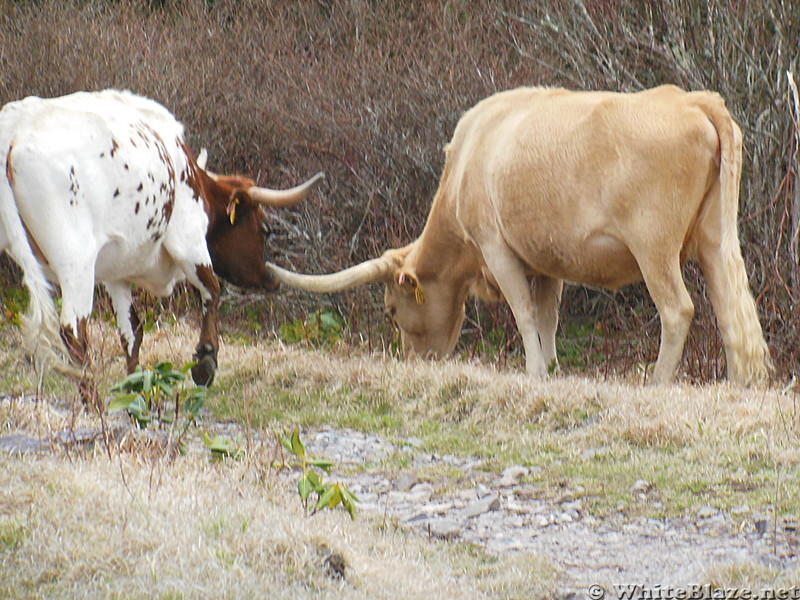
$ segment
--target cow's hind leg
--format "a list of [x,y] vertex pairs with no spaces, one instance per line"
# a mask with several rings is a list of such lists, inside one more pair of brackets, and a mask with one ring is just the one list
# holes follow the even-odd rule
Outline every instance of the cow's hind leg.
[[111,299],[117,322],[121,345],[126,357],[126,369],[129,374],[133,372],[139,364],[139,355],[143,334],[143,326],[137,313],[132,303],[132,295],[130,285],[123,282],[105,282],[104,285]]
[[538,324],[537,326],[540,338],[543,359],[549,371],[555,371],[558,366],[556,348],[556,332],[559,320],[559,310],[563,286],[562,280],[540,275],[533,278],[533,284],[534,302]]
[[91,374],[91,360],[88,350],[88,335],[87,326],[93,303],[94,285],[92,279],[82,281],[78,278],[59,277],[61,282],[62,298],[62,304],[60,320],[60,335],[72,359],[81,369],[80,374],[77,378],[80,395],[84,403],[102,410],[101,404],[94,380]]
[[674,258],[664,259],[659,257],[649,261],[640,261],[640,266],[645,282],[658,311],[661,322],[661,339],[659,353],[651,381],[653,384],[667,383],[673,380],[680,361],[694,312],[694,307],[682,276],[678,253],[674,252]]
[[536,308],[523,264],[504,243],[499,242],[481,248],[486,263],[490,271],[512,311],[523,342],[526,358],[526,370],[529,374],[538,375],[546,375],[548,366],[542,351],[542,346],[537,325]]

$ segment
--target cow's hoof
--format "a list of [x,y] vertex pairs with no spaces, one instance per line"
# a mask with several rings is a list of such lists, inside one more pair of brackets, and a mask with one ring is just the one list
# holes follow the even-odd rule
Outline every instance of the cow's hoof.
[[213,382],[217,366],[216,355],[212,348],[208,345],[198,349],[194,357],[196,364],[191,368],[192,378],[196,385],[200,385],[209,387]]

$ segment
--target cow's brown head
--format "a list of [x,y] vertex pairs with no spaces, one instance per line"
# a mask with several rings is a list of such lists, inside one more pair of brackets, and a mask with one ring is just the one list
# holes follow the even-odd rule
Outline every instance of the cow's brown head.
[[390,250],[381,256],[337,273],[325,275],[300,275],[271,264],[267,264],[278,280],[292,287],[316,293],[328,293],[341,291],[374,281],[383,281],[386,286],[384,298],[385,307],[388,315],[399,329],[405,357],[442,358],[451,353],[458,341],[464,318],[464,305],[467,293],[467,285],[453,285],[449,278],[417,273],[414,258],[415,242],[403,248]]
[[257,186],[247,177],[215,175],[198,166],[195,170],[194,181],[189,182],[205,200],[209,223],[206,239],[214,271],[218,276],[235,285],[272,291],[278,288],[279,283],[266,265],[267,253],[266,241],[269,231],[265,213],[262,206],[282,207],[291,205],[304,199],[324,176],[321,172],[297,187],[285,190],[274,190]]

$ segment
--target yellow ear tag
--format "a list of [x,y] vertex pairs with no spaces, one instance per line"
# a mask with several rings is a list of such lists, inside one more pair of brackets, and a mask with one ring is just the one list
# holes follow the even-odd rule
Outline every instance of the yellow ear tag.
[[239,202],[238,198],[234,198],[228,207],[228,212],[230,220],[231,225],[233,225],[235,221],[236,215],[236,207]]
[[423,292],[422,291],[421,286],[417,285],[415,289],[415,297],[417,304],[423,304],[425,301],[425,297]]

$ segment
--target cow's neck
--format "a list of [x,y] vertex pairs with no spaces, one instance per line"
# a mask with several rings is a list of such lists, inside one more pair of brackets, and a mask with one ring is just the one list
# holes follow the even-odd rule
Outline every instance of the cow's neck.
[[417,241],[409,259],[413,261],[417,276],[422,283],[433,282],[445,284],[457,293],[463,292],[466,296],[466,289],[477,267],[475,248],[464,240],[452,218],[443,210],[440,202],[435,202],[423,231]]

